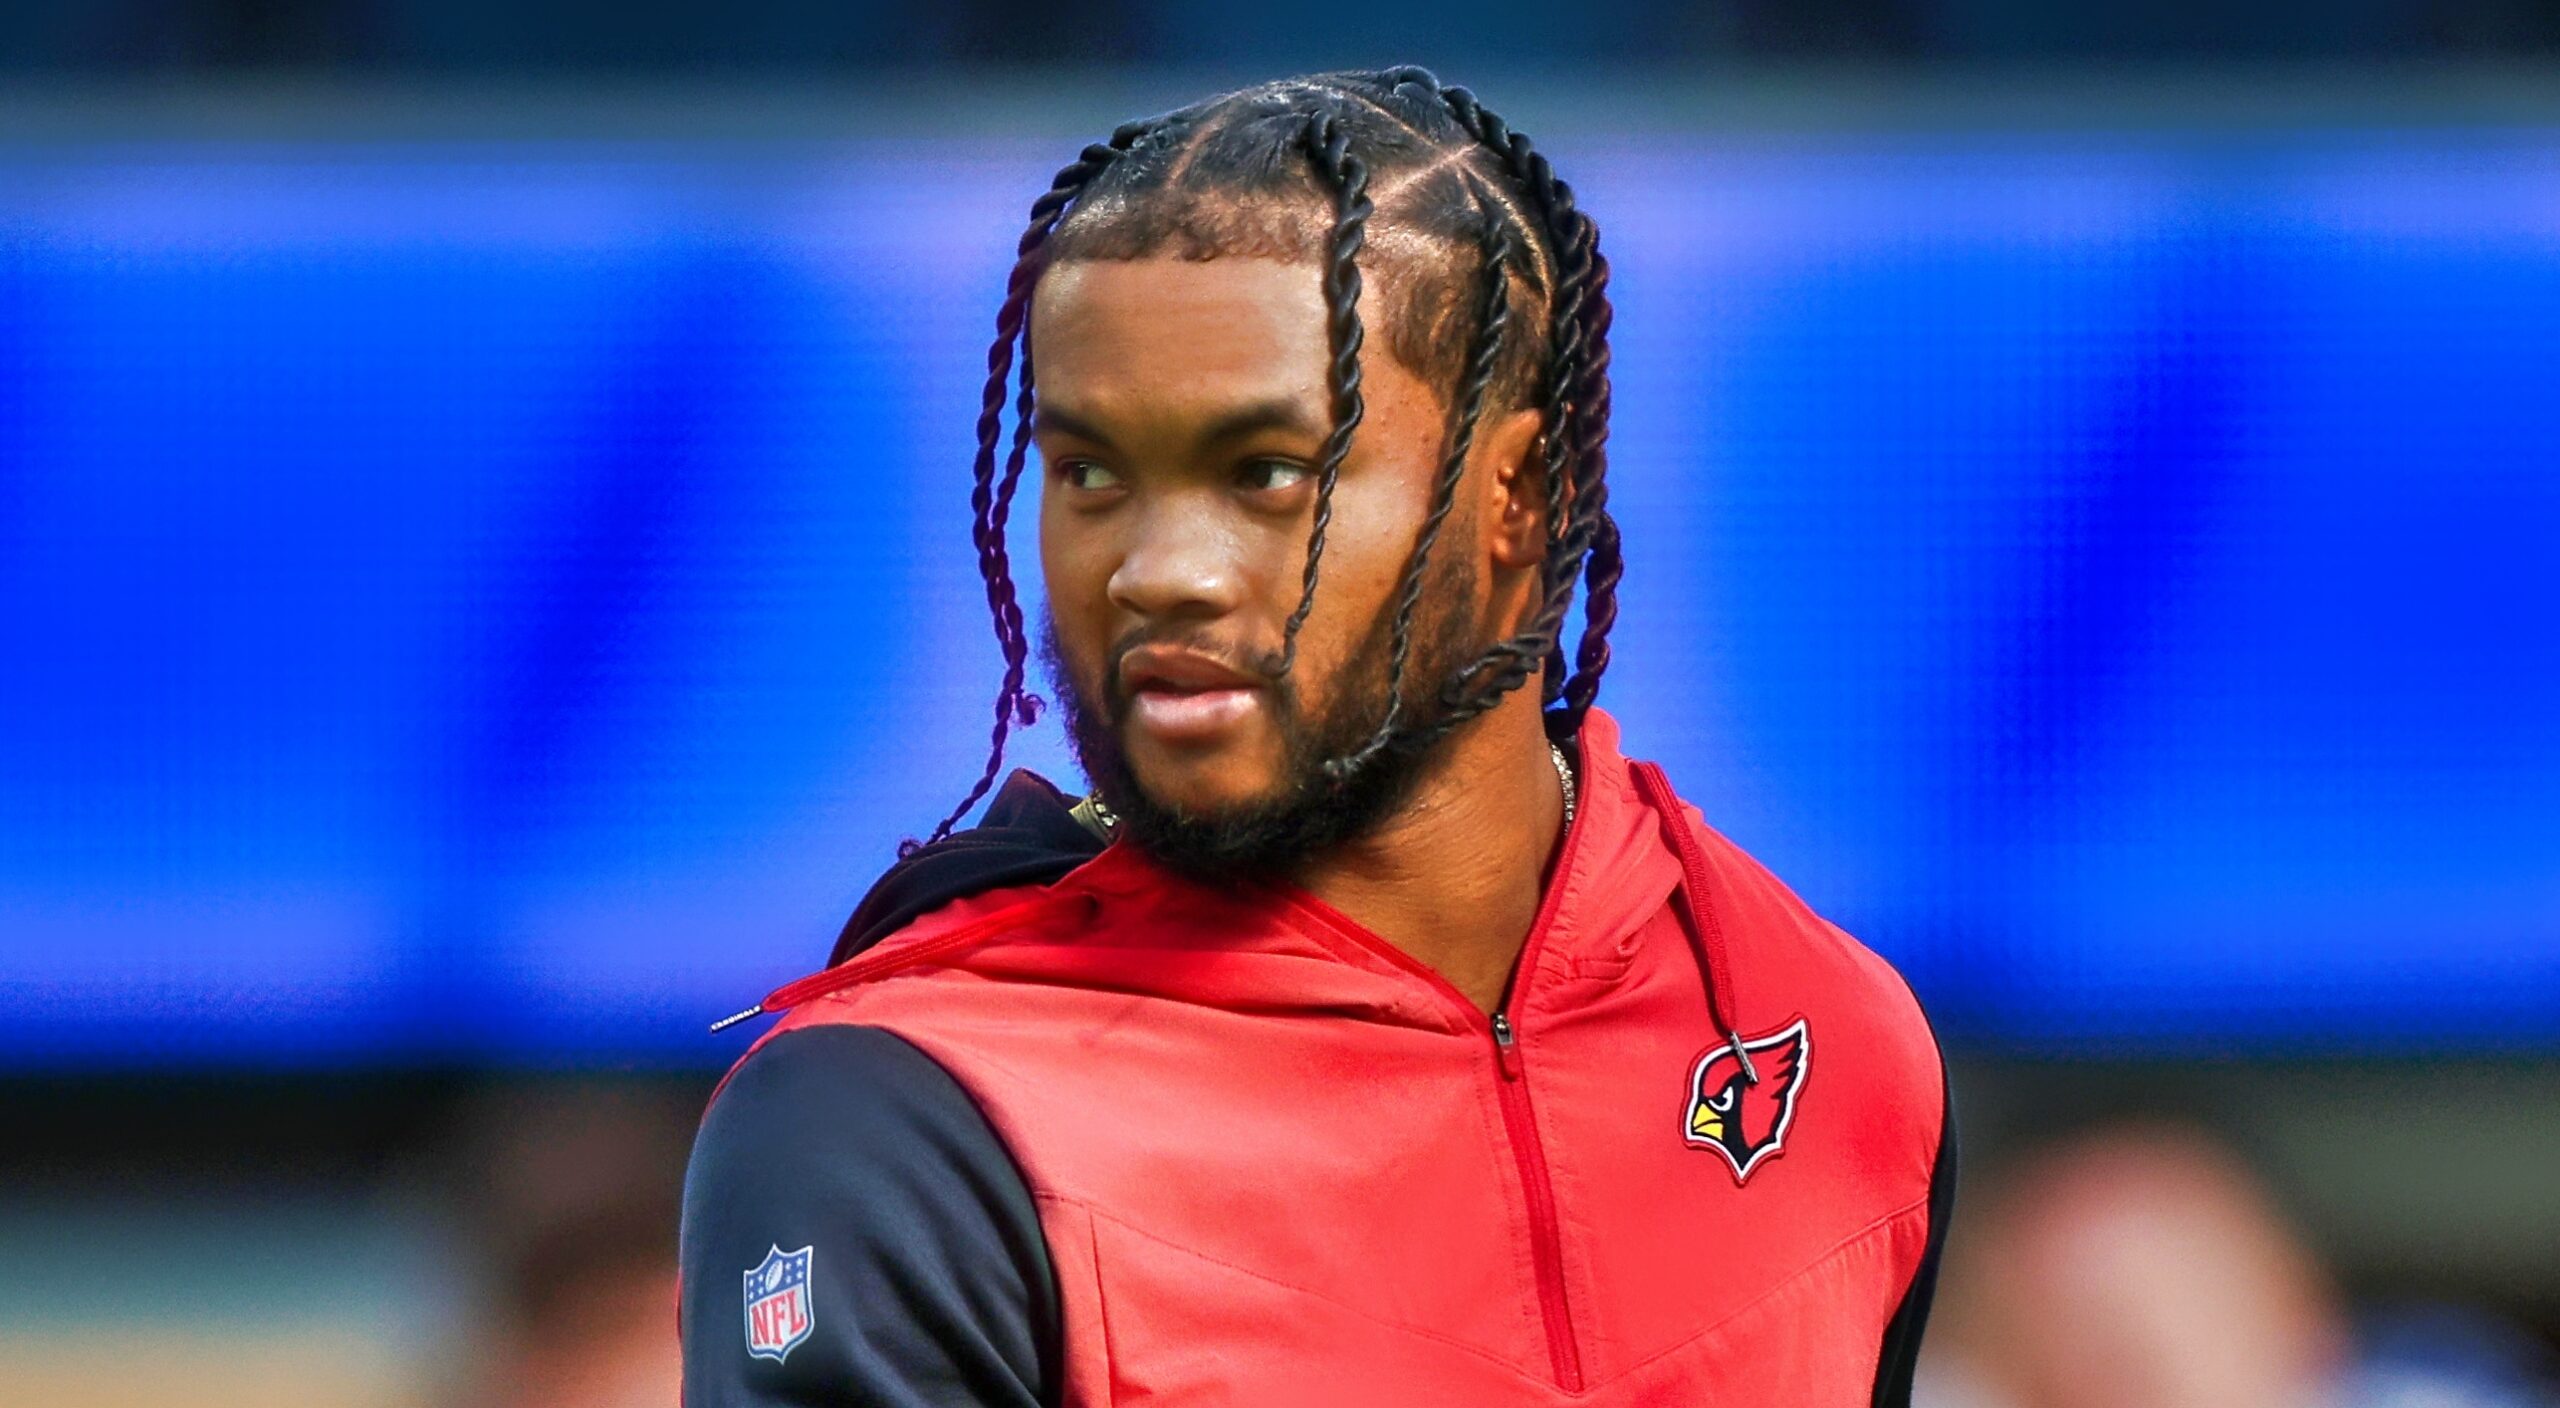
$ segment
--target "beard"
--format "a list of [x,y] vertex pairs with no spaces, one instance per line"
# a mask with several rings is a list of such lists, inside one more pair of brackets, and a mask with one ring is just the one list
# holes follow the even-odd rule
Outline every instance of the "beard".
[[1054,614],[1044,606],[1039,648],[1065,719],[1070,747],[1100,799],[1118,817],[1118,832],[1163,867],[1195,880],[1220,882],[1285,880],[1312,856],[1369,832],[1401,808],[1455,733],[1421,737],[1443,715],[1442,692],[1493,643],[1473,619],[1461,619],[1461,605],[1475,599],[1473,565],[1430,563],[1414,620],[1397,727],[1384,746],[1337,777],[1325,765],[1363,749],[1388,711],[1393,613],[1381,611],[1342,670],[1328,709],[1312,719],[1303,712],[1294,676],[1256,669],[1284,749],[1277,788],[1264,798],[1207,812],[1167,807],[1150,797],[1130,765],[1122,738],[1132,700],[1121,685],[1120,659],[1131,649],[1148,644],[1179,644],[1226,661],[1233,657],[1192,631],[1141,629],[1114,643],[1103,671],[1101,698],[1088,697],[1062,656]]

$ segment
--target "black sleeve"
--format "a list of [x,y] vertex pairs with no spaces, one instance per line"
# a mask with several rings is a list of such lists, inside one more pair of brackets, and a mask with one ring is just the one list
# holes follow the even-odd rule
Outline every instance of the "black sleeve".
[[[968,1405],[974,1408],[1030,1408],[1058,1402],[1059,1305],[1053,1270],[1032,1199],[1015,1164],[966,1091],[930,1057],[885,1029],[835,1025],[785,1033],[755,1052],[733,1073],[701,1125],[687,1174],[680,1239],[683,1402],[687,1408],[741,1408],[745,1405]],[[760,1321],[749,1302],[779,1297]]]
[[1942,1115],[1940,1140],[1933,1166],[1928,1207],[1928,1227],[1923,1256],[1897,1310],[1884,1332],[1872,1402],[1875,1408],[1910,1408],[1916,1363],[1931,1304],[1955,1194],[1958,1138],[1951,1083],[1942,1050]]

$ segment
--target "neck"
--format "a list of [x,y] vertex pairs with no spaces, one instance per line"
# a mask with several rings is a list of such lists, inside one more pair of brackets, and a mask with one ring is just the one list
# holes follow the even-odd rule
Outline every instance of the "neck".
[[1403,808],[1373,831],[1311,860],[1294,878],[1301,887],[1448,979],[1482,1011],[1496,1010],[1538,910],[1562,830],[1564,797],[1547,745],[1534,680],[1449,738]]

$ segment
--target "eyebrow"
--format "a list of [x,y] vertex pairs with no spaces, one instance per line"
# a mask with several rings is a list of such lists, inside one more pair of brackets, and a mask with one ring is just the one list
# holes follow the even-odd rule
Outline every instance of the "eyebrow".
[[1292,399],[1271,399],[1243,406],[1222,415],[1210,423],[1196,439],[1204,447],[1240,440],[1265,431],[1279,430],[1319,436],[1326,428],[1311,421],[1302,403]]
[[[1327,427],[1311,421],[1306,407],[1296,400],[1276,398],[1242,405],[1211,420],[1194,438],[1195,448],[1204,449],[1246,438],[1272,429],[1314,436],[1322,435]],[[1034,408],[1035,430],[1067,435],[1109,448],[1113,440],[1097,423],[1044,401]]]

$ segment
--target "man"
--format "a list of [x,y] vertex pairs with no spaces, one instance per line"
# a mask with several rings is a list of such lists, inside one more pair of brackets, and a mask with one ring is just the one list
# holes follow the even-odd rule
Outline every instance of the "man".
[[[960,809],[874,887],[826,968],[755,1008],[787,1013],[723,1083],[698,1135],[681,1241],[689,1403],[1849,1404],[1904,1403],[1953,1181],[1941,1057],[1901,980],[1704,825],[1593,705],[1616,607],[1620,538],[1606,511],[1608,273],[1592,224],[1539,154],[1464,91],[1404,69],[1268,84],[1117,130],[1038,200],[999,319],[979,438],[976,536],[1006,667],[987,770]],[[1035,442],[1050,673],[1094,794],[1077,803],[1017,772],[975,829],[952,829],[997,777],[1007,732],[1033,715],[1005,527]],[[1581,582],[1587,626],[1568,659],[1562,622]]]

